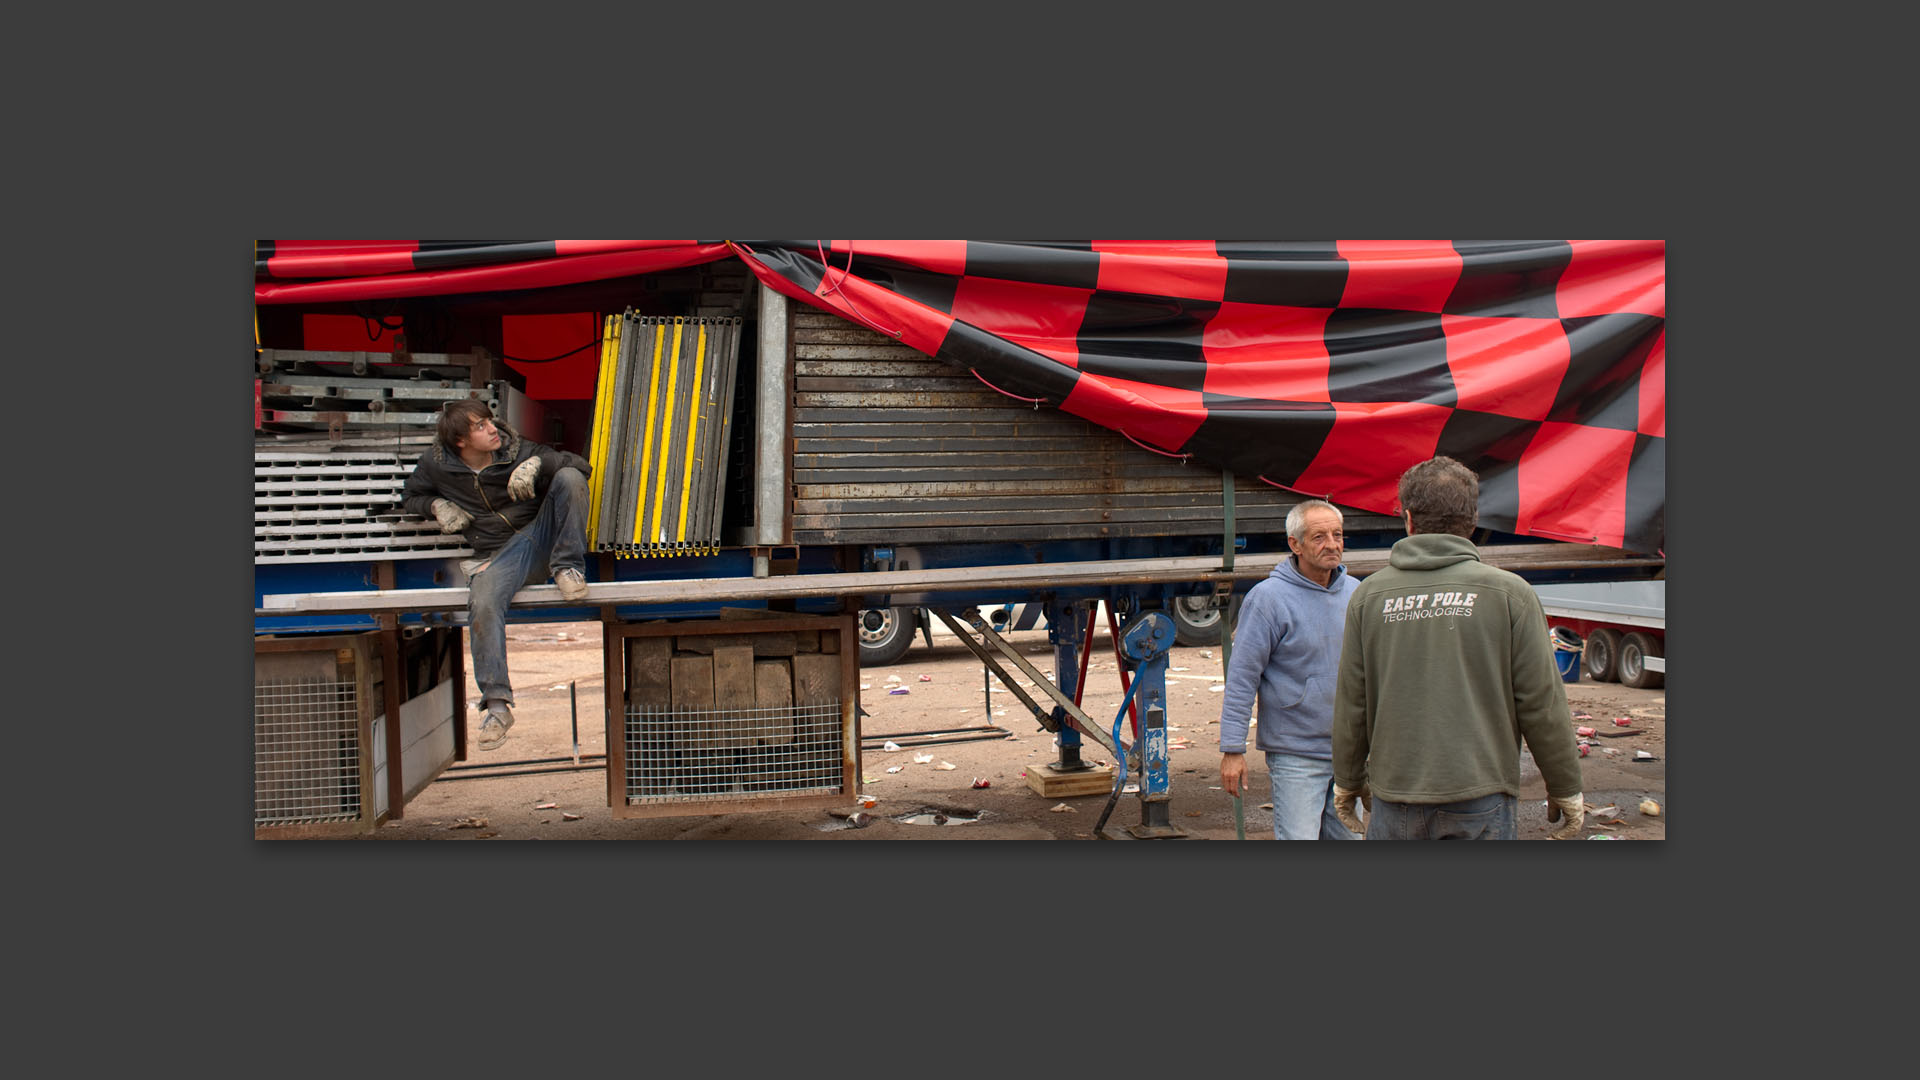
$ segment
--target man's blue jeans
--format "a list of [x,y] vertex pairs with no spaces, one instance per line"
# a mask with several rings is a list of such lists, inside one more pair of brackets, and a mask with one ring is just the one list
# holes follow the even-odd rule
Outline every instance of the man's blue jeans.
[[480,707],[495,699],[511,705],[514,699],[508,675],[504,631],[506,614],[514,593],[524,586],[544,583],[554,571],[569,568],[583,572],[589,494],[585,476],[575,468],[561,468],[555,473],[538,515],[520,530],[469,579],[469,624],[474,675],[481,697]]
[[1266,752],[1265,757],[1270,777],[1273,808],[1273,831],[1276,840],[1351,840],[1356,838],[1338,819],[1332,803],[1333,762],[1277,752]]
[[1481,797],[1446,804],[1406,804],[1386,802],[1376,797],[1372,800],[1373,814],[1367,821],[1366,840],[1513,840],[1517,838],[1515,797],[1499,792]]

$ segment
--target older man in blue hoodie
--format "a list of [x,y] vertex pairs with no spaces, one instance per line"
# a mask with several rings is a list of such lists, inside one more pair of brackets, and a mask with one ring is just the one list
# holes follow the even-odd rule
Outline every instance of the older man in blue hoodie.
[[1257,747],[1265,752],[1272,794],[1275,839],[1358,839],[1341,822],[1334,809],[1331,731],[1334,696],[1348,601],[1358,584],[1345,571],[1343,517],[1339,510],[1321,499],[1295,504],[1286,520],[1290,556],[1246,594],[1235,630],[1220,727],[1221,775],[1225,791],[1238,796],[1246,780],[1246,737],[1257,705]]

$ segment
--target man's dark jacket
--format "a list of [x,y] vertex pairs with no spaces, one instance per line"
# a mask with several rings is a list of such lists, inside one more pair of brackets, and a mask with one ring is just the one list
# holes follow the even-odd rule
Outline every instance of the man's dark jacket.
[[[458,455],[437,442],[422,455],[401,491],[404,509],[434,521],[433,500],[443,497],[467,512],[473,519],[462,534],[479,558],[490,557],[518,531],[536,517],[557,469],[571,466],[590,479],[592,470],[585,458],[524,439],[503,424],[497,424],[503,436],[502,446],[494,452],[493,461],[476,473]],[[508,481],[516,465],[533,456],[542,458],[533,498],[515,501],[507,493]]]

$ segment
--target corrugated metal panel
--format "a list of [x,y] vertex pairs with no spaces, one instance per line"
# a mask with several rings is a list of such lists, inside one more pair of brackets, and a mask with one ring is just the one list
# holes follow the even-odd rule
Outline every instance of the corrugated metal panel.
[[[1223,477],[1218,471],[1139,447],[1118,433],[1054,409],[1033,409],[988,387],[972,375],[824,311],[796,309],[794,316],[793,444],[794,540],[798,543],[894,543],[1061,539],[1218,534],[1224,519]],[[1236,527],[1280,532],[1287,510],[1302,497],[1250,478],[1235,477]]]

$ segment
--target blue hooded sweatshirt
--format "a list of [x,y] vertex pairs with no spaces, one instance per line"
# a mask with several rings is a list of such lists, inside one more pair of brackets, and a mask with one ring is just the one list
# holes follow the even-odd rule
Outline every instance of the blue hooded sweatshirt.
[[1345,564],[1335,567],[1325,588],[1302,575],[1290,555],[1248,592],[1242,604],[1235,629],[1220,724],[1220,748],[1223,753],[1245,752],[1250,719],[1257,703],[1257,750],[1330,760],[1333,702],[1348,602],[1359,583],[1347,574]]

